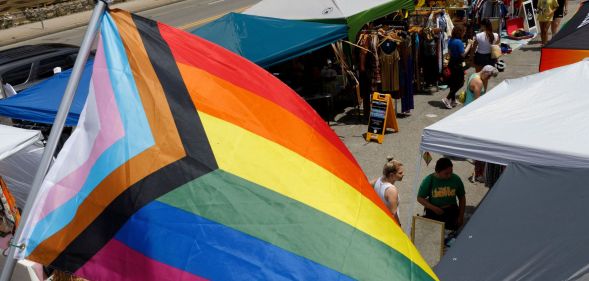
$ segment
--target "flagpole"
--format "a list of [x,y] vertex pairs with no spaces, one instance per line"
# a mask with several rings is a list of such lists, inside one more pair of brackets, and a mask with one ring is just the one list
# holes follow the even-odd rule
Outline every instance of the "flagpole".
[[96,5],[91,16],[88,27],[79,50],[75,63],[52,128],[38,169],[35,175],[22,215],[21,223],[18,227],[11,243],[7,257],[0,276],[0,281],[10,281],[17,261],[15,257],[17,249],[20,249],[21,245],[15,245],[21,238],[24,226],[28,220],[36,198],[49,167],[60,137],[76,91],[94,40],[99,29],[101,19],[103,14],[111,0],[99,0]]

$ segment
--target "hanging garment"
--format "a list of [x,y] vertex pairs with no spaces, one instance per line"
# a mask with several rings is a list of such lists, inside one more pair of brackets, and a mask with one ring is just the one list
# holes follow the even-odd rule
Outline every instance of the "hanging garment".
[[8,189],[3,179],[0,176],[0,236],[4,237],[5,236],[13,233],[20,220],[20,215],[15,202],[14,198]]
[[485,186],[490,188],[493,187],[501,175],[505,168],[505,166],[500,165],[491,163],[487,163],[485,173]]
[[420,61],[421,57],[420,52],[420,39],[419,34],[416,33],[412,35],[413,41],[412,48],[412,51],[414,60],[413,61],[413,76],[415,80],[417,87],[418,90],[421,90],[422,80],[422,76],[420,70]]
[[373,61],[372,91],[378,91],[379,86],[381,83],[381,75],[380,60],[378,54],[379,53],[378,48],[379,39],[377,34],[373,33],[371,36],[371,42],[370,49],[373,53],[375,57]]
[[400,69],[399,73],[400,83],[400,95],[402,102],[401,108],[402,112],[407,113],[414,109],[414,101],[413,97],[414,85],[414,75],[413,49],[411,41],[407,40],[401,45],[400,52],[401,59],[400,60]]
[[381,51],[380,58],[380,63],[382,71],[382,81],[381,88],[382,92],[394,92],[400,90],[399,81],[399,63],[400,57],[398,49],[395,49],[392,54],[387,54]]

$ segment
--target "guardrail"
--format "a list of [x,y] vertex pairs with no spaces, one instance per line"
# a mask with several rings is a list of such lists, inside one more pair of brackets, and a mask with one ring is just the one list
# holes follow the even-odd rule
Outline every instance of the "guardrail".
[[[44,20],[90,10],[94,7],[94,0],[38,0],[34,1],[26,0],[0,0],[0,29],[5,29],[24,24],[26,24],[40,21],[42,25]],[[116,0],[114,2],[125,2],[129,0]]]

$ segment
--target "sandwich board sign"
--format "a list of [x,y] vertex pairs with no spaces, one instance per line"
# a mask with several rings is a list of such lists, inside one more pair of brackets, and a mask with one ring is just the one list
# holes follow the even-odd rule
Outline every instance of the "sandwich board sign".
[[387,128],[393,129],[397,133],[399,130],[394,107],[391,96],[388,94],[382,94],[374,92],[372,96],[370,116],[368,123],[368,130],[366,134],[366,141],[376,140],[380,145],[384,141],[384,137]]
[[533,3],[531,0],[529,0],[522,3],[523,10],[524,16],[524,24],[525,30],[531,33],[537,33],[537,23]]

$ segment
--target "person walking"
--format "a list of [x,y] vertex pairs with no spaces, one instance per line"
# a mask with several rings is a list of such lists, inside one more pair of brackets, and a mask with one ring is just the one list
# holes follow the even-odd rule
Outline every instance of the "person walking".
[[385,204],[393,216],[396,220],[398,225],[401,226],[399,217],[399,206],[400,200],[398,188],[394,184],[398,181],[402,181],[404,174],[404,170],[402,162],[390,159],[384,166],[383,169],[382,176],[375,180],[371,182],[375,191],[381,199]]
[[496,65],[497,60],[492,58],[492,45],[496,45],[499,44],[500,38],[498,34],[493,32],[492,23],[487,19],[483,19],[480,24],[481,26],[481,31],[475,35],[475,41],[477,44],[477,48],[475,54],[474,60],[475,66],[475,71],[480,72],[482,68],[486,65]]
[[557,0],[558,6],[554,13],[552,22],[551,23],[551,34],[553,38],[557,32],[558,32],[561,21],[563,17],[567,15],[568,11],[568,5],[567,0]]
[[431,219],[444,222],[447,230],[457,230],[463,225],[466,202],[464,185],[459,176],[453,173],[453,165],[450,159],[446,158],[441,158],[436,162],[435,173],[426,176],[422,182],[419,189],[417,200],[425,209],[425,217]]
[[466,31],[465,27],[461,25],[454,26],[452,33],[452,37],[448,43],[448,48],[450,57],[448,66],[450,70],[450,78],[448,82],[450,90],[447,96],[442,101],[446,107],[446,108],[451,109],[457,105],[456,94],[464,85],[464,58],[469,53],[474,41],[469,39],[465,49],[462,39]]
[[[548,41],[548,32],[552,24],[555,12],[559,6],[558,0],[538,0],[538,12],[537,19],[540,23],[541,38],[542,46],[544,46]],[[554,36],[554,31],[553,34]]]

